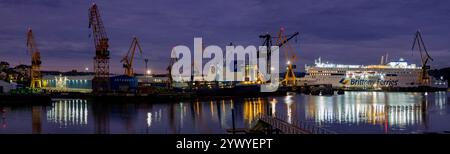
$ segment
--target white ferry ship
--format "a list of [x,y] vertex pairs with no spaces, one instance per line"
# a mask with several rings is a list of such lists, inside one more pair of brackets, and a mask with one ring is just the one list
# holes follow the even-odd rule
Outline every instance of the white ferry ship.
[[[333,88],[339,89],[358,90],[372,90],[395,89],[401,89],[416,88],[422,86],[419,81],[419,76],[421,72],[421,67],[419,67],[414,64],[410,64],[402,58],[396,61],[387,62],[387,58],[382,57],[381,63],[377,65],[351,65],[335,64],[321,61],[321,58],[315,60],[314,66],[309,66],[305,65],[306,75],[304,78],[300,78],[298,83],[301,85],[310,85],[331,84]],[[424,85],[444,90],[448,88],[447,81],[444,81],[442,77],[440,79],[436,79],[430,76],[431,80],[430,85]]]

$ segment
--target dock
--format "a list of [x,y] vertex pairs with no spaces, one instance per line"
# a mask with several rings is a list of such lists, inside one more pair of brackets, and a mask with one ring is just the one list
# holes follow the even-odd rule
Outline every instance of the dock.
[[267,124],[280,131],[281,133],[286,134],[337,134],[336,132],[320,127],[312,123],[309,123],[297,120],[293,120],[293,121],[289,123],[288,121],[282,118],[265,115],[264,116],[260,116],[259,121]]
[[246,134],[259,133],[274,134],[272,133],[279,134],[337,134],[336,132],[318,126],[314,124],[296,120],[289,122],[285,119],[279,117],[283,116],[258,115],[252,123],[252,128],[248,129],[245,128],[227,129],[226,132],[231,133],[242,133]]
[[305,129],[303,129],[293,124],[291,124],[285,121],[275,117],[265,116],[261,116],[259,119],[259,121],[267,124],[277,131],[282,133],[285,134],[312,134],[315,132],[311,132]]

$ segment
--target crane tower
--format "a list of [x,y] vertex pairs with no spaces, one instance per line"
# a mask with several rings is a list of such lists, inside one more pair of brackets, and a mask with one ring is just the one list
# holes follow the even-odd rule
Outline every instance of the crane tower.
[[[278,34],[278,38],[277,43],[280,47],[281,49],[281,45],[285,45],[284,51],[285,53],[285,58],[287,61],[287,68],[285,78],[283,81],[285,85],[291,86],[295,86],[296,84],[296,78],[295,74],[294,69],[296,69],[296,65],[295,65],[298,58],[293,48],[289,43],[288,41],[289,41],[288,37],[283,33],[285,32],[284,28],[281,28]],[[295,33],[295,36],[299,34],[297,33]],[[293,38],[291,37],[289,37],[289,38]]]
[[101,19],[99,9],[95,3],[89,8],[89,28],[91,28],[95,47],[94,68],[95,75],[92,84],[94,92],[104,92],[109,91],[110,87],[109,80],[109,64],[110,54],[108,40],[103,23]]
[[30,74],[31,78],[31,82],[30,87],[33,88],[41,88],[42,86],[42,78],[40,70],[41,63],[40,56],[40,52],[37,47],[36,43],[34,39],[33,33],[31,28],[29,28],[27,34],[27,45],[28,51],[31,55],[31,72]]

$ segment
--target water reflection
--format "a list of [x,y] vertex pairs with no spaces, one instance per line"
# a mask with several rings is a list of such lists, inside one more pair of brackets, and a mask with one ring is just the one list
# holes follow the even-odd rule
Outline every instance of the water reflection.
[[444,92],[440,91],[442,92],[436,92],[435,95],[435,105],[439,110],[443,110],[447,102],[447,98],[446,94],[448,93]]
[[243,113],[244,117],[245,126],[251,126],[251,123],[255,120],[254,118],[264,113],[265,113],[263,103],[267,101],[262,101],[262,99],[260,98],[256,98],[254,99],[244,99],[243,105],[244,107]]
[[[306,102],[305,107],[305,120],[312,121],[319,125],[334,127],[335,124],[356,125],[366,125],[383,126],[385,134],[392,130],[403,130],[409,127],[415,127],[415,129],[428,129],[428,117],[427,113],[429,109],[429,95],[421,93],[394,93],[372,92],[350,92],[343,96],[325,97],[326,96],[305,97]],[[447,93],[443,92],[435,93],[435,106],[442,112],[447,101]]]
[[[147,116],[146,121],[147,121],[146,125],[147,123],[147,128],[149,128],[153,127],[155,123],[157,123],[155,124],[161,123],[162,115],[162,109],[157,109],[154,111],[147,112]],[[183,113],[180,115],[184,115]]]
[[[69,125],[78,125],[82,126],[88,124],[88,119],[87,121],[88,113],[87,100],[75,99],[63,99],[59,100],[55,100],[53,103],[52,101],[51,107],[47,109],[46,115],[47,119],[48,122],[56,124],[60,127],[66,127]],[[34,112],[34,107],[33,110]]]
[[35,134],[40,134],[42,130],[41,115],[42,115],[42,107],[40,106],[32,106],[32,133]]
[[[94,118],[94,132],[97,134],[109,134],[110,132],[110,118],[111,114],[116,112],[118,111],[116,109],[115,112],[112,110],[112,106],[108,104],[105,104],[105,102],[100,102],[98,103],[92,103],[91,105]],[[121,118],[119,116],[119,119],[115,119],[118,120]]]
[[277,114],[276,109],[277,100],[274,98],[272,98],[271,102],[270,100],[270,105],[271,105],[269,109],[270,111],[270,115],[275,116]]
[[153,131],[160,131],[161,127],[165,127],[164,133],[172,133],[196,132],[213,133],[224,133],[224,130],[229,128],[232,126],[231,111],[231,107],[235,109],[236,126],[241,128],[246,127],[250,127],[252,123],[258,115],[265,113],[267,101],[266,99],[258,98],[244,98],[246,99],[230,100],[218,100],[203,102],[199,101],[187,102],[183,102],[171,104],[159,104],[154,106],[146,112],[145,117],[146,126],[150,133]]
[[293,97],[292,95],[289,95],[285,97],[284,102],[286,104],[286,108],[287,122],[292,124],[293,119],[293,115],[294,117],[296,116],[294,115],[293,114],[293,108],[295,108],[295,102],[294,104],[295,100],[294,102]]
[[450,130],[450,125],[446,123],[450,118],[448,100],[449,93],[445,92],[429,93],[398,93],[376,92],[346,92],[346,95],[324,96],[313,96],[296,94],[278,97],[246,98],[199,101],[188,101],[168,103],[151,102],[121,103],[100,102],[92,100],[78,99],[64,99],[54,100],[51,104],[43,106],[0,106],[1,125],[0,133],[15,133],[19,132],[26,133],[226,133],[225,129],[232,128],[231,109],[234,108],[236,128],[250,128],[259,115],[266,114],[285,120],[289,123],[295,123],[299,121],[309,122],[330,129],[339,133],[403,133]]
[[1,128],[6,128],[7,127],[6,112],[6,108],[0,106],[1,120]]

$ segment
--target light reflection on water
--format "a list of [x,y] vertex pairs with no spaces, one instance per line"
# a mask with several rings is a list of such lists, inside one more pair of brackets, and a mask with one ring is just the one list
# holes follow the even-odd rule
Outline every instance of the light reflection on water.
[[53,102],[52,103],[50,108],[47,108],[46,114],[47,122],[57,124],[61,127],[67,127],[67,125],[87,125],[88,110],[87,107],[87,100],[73,99],[69,100],[57,100]]
[[260,114],[269,114],[285,120],[289,123],[300,121],[311,123],[341,133],[406,133],[441,132],[450,130],[450,109],[448,103],[449,93],[445,92],[430,93],[426,95],[422,93],[376,92],[346,92],[345,95],[325,96],[292,95],[276,97],[254,98],[244,98],[203,101],[187,101],[175,103],[142,102],[130,103],[120,102],[113,103],[79,99],[61,99],[52,101],[48,106],[0,106],[1,122],[0,133],[226,133],[225,129],[232,128],[231,109],[234,108],[235,113],[235,123],[237,128],[249,128]]
[[422,124],[425,118],[423,115],[428,103],[424,96],[418,93],[411,93],[401,94],[397,93],[363,92],[359,92],[357,93],[349,93],[343,96],[329,97],[318,97],[307,99],[305,116],[306,120],[313,121],[319,125],[331,125],[335,124],[350,125],[363,125],[384,126],[385,132],[387,132],[391,129],[397,129],[401,130],[407,127]]

